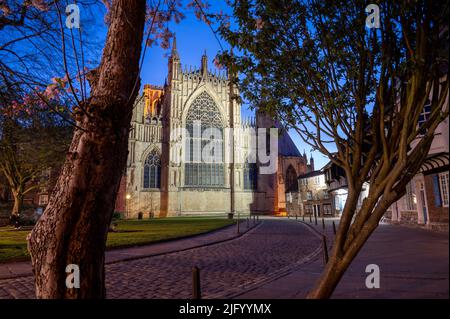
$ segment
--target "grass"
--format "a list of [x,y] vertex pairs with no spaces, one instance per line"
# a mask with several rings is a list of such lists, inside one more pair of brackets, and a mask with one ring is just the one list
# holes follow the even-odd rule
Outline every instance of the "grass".
[[0,227],[0,238],[0,262],[12,260],[19,260],[28,259],[29,255],[27,250],[26,237],[30,230],[24,231],[19,231],[13,230],[13,227]]
[[[118,232],[108,232],[107,249],[122,247],[136,246],[199,234],[224,227],[233,223],[233,220],[229,220],[224,218],[202,217],[178,217],[176,218],[171,218],[144,220],[123,220],[117,221],[117,227],[115,228]],[[16,261],[29,259],[26,242],[26,237],[30,230],[15,230],[11,227],[0,227],[0,262]]]

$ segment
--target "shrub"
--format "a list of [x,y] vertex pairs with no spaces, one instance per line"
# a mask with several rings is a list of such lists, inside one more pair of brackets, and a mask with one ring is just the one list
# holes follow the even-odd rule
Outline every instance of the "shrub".
[[123,218],[123,213],[121,212],[115,211],[113,214],[112,219],[115,220],[119,220]]

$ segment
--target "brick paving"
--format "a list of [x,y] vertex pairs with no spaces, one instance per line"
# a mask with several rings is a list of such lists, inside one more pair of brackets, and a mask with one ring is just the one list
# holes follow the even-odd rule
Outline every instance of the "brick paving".
[[[187,236],[179,239],[164,241],[141,246],[136,246],[124,248],[114,248],[106,251],[105,258],[107,264],[121,261],[153,256],[202,246],[229,240],[237,237],[236,226],[233,225],[193,236]],[[21,262],[0,263],[0,280],[19,277],[31,276],[33,274],[30,260]],[[244,234],[255,226],[253,222],[247,228],[245,224],[241,228],[240,235]]]
[[[119,261],[106,265],[107,298],[190,298],[192,285],[191,278],[191,270],[194,265],[201,269],[201,281],[203,298],[213,298],[228,297],[243,292],[284,275],[291,270],[310,259],[315,258],[320,251],[320,239],[300,223],[295,223],[284,220],[266,219],[258,226],[241,237],[217,244],[154,256],[125,261]],[[34,298],[33,280],[31,276],[0,280],[0,298]]]
[[[352,263],[333,294],[331,298],[356,299],[400,299],[404,298],[411,299],[434,298],[449,299],[449,232],[435,232],[418,228],[412,228],[394,225],[381,224],[370,238]],[[303,299],[318,279],[324,267],[323,258],[318,256],[315,260],[291,271],[285,276],[276,279],[240,294],[235,294],[233,298],[254,299],[271,299],[275,298],[292,299]],[[368,289],[365,285],[365,280],[368,274],[365,270],[368,264],[378,264],[380,271],[380,289]],[[330,248],[334,239],[331,222],[327,219],[325,233],[328,239],[328,247]],[[322,233],[322,227],[320,219],[318,225],[310,224],[311,227]],[[339,220],[335,220],[336,226]]]

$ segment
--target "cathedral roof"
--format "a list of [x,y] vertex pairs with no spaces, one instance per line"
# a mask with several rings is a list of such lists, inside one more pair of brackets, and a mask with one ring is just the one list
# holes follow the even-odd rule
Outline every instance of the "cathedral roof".
[[292,140],[289,134],[286,130],[282,130],[282,133],[279,139],[279,145],[278,143],[279,150],[278,150],[280,155],[285,156],[291,156],[300,157],[301,155],[297,147],[293,141]]

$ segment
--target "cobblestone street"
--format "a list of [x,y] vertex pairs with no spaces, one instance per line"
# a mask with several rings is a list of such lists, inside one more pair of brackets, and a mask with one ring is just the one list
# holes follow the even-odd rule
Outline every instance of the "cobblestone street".
[[[211,298],[230,297],[283,275],[303,262],[315,257],[320,253],[320,240],[301,223],[280,220],[268,219],[244,235],[236,239],[208,246],[151,257],[142,258],[129,261],[120,261],[106,266],[107,298],[190,298],[192,287],[192,267],[196,266],[200,267],[202,292],[204,298]],[[0,298],[33,298],[34,294],[33,283],[33,278],[29,276],[17,278],[0,280]]]

